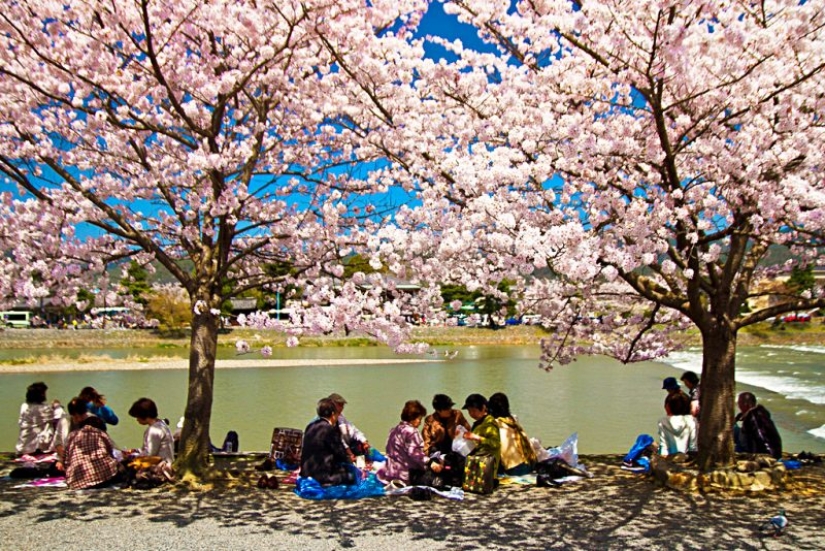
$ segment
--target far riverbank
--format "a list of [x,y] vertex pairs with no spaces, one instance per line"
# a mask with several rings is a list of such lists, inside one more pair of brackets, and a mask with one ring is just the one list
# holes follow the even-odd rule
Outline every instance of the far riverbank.
[[[109,329],[10,329],[0,330],[0,350],[42,350],[45,357],[31,358],[28,363],[41,363],[52,354],[60,362],[61,350],[132,349],[138,361],[147,357],[140,351],[162,351],[164,356],[185,356],[190,345],[189,338],[184,332],[164,335],[150,330]],[[505,326],[497,329],[474,327],[414,327],[411,341],[427,343],[434,347],[467,346],[514,346],[537,345],[549,331],[539,326]],[[744,329],[739,334],[737,343],[741,346],[821,344],[825,340],[825,324],[818,321],[813,323],[772,325],[765,323]],[[286,335],[280,332],[245,328],[233,328],[219,334],[218,347],[224,349],[233,348],[238,340],[248,341],[253,348],[266,345],[276,348],[286,347]],[[371,339],[355,335],[332,334],[332,335],[300,338],[300,347],[363,347],[386,346]],[[699,346],[701,342],[697,331],[689,331],[684,334],[684,346]],[[0,360],[0,365],[25,362],[18,360]]]

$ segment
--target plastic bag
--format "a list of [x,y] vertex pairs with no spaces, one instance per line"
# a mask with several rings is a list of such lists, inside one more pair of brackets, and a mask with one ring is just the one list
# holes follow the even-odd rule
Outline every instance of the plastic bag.
[[578,433],[575,432],[563,442],[561,446],[547,449],[549,455],[548,459],[557,458],[555,457],[562,458],[570,467],[579,468],[578,461],[577,445],[578,439]]
[[[368,497],[381,496],[385,494],[384,486],[377,478],[374,473],[368,473],[362,478],[360,473],[356,473],[357,483],[350,485],[322,486],[314,479],[310,477],[297,477],[294,493],[303,498],[316,500],[331,499],[359,499]],[[356,468],[353,466],[348,466],[352,470]]]
[[455,452],[460,454],[465,457],[469,455],[476,447],[476,443],[475,441],[463,438],[463,434],[467,431],[464,427],[459,425],[456,429],[456,433],[452,443],[452,450]]

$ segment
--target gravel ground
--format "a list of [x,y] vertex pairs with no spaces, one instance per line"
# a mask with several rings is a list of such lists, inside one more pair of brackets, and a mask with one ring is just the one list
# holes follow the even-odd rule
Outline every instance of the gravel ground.
[[[618,456],[591,456],[583,460],[595,477],[555,489],[504,484],[490,496],[468,494],[462,503],[436,497],[427,503],[404,497],[387,497],[350,501],[308,501],[295,496],[287,484],[276,490],[261,490],[254,486],[255,471],[235,470],[232,482],[201,491],[172,487],[149,490],[77,490],[13,488],[18,481],[0,479],[0,543],[2,549],[120,550],[253,549],[319,550],[360,549],[375,551],[437,549],[464,550],[487,549],[520,550],[569,549],[825,549],[825,467],[804,467],[784,490],[754,494],[738,493],[687,494],[659,487],[649,478],[618,470]],[[784,507],[792,524],[783,536],[775,538],[759,533],[760,523]]]

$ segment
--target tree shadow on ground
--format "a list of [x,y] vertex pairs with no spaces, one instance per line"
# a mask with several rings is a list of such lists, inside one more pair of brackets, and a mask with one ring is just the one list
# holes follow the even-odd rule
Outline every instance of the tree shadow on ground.
[[[148,490],[99,490],[75,491],[11,487],[18,481],[0,481],[0,523],[11,521],[21,511],[35,526],[59,519],[82,523],[139,516],[150,523],[180,528],[191,527],[206,519],[223,527],[243,527],[246,532],[287,534],[325,540],[335,548],[355,548],[365,538],[398,536],[426,548],[532,550],[563,548],[634,549],[668,548],[679,549],[735,548],[740,549],[822,549],[825,495],[821,492],[779,492],[755,494],[689,494],[658,487],[648,478],[623,472],[612,465],[593,465],[594,478],[556,488],[504,485],[488,496],[469,494],[460,503],[436,497],[429,501],[414,501],[407,497],[386,497],[349,501],[314,501],[301,499],[292,492],[292,486],[284,485],[276,491],[255,488],[253,474],[239,477],[234,484],[203,491],[192,491],[177,487]],[[759,534],[759,524],[782,508],[787,511],[792,524],[787,534],[775,539]]]

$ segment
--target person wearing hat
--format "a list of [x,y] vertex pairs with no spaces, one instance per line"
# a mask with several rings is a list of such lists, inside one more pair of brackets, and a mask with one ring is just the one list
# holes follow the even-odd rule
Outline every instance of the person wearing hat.
[[664,405],[665,410],[667,415],[672,415],[670,408],[670,402],[678,397],[680,401],[682,396],[689,401],[690,401],[689,397],[683,392],[675,377],[668,377],[663,380],[662,389],[666,390],[667,394]]
[[347,449],[351,451],[352,455],[364,455],[368,453],[370,448],[366,435],[353,424],[347,420],[343,413],[344,406],[347,402],[339,393],[332,393],[327,398],[335,405],[337,412],[337,425],[341,433],[342,439]]
[[469,432],[472,428],[461,411],[453,408],[454,402],[447,394],[436,394],[432,401],[434,412],[425,418],[422,431],[422,437],[424,445],[424,452],[430,459],[429,466],[432,471],[440,469],[442,484],[448,486],[460,486],[463,480],[464,474],[465,458],[459,453],[452,451],[452,442],[456,437],[458,426]]
[[453,408],[454,403],[447,394],[436,394],[432,401],[434,412],[425,418],[422,433],[425,455],[432,456],[437,453],[446,455],[452,452],[452,442],[456,435],[457,426],[461,426],[468,431],[472,428],[460,410]]
[[471,394],[466,398],[462,409],[466,409],[469,415],[475,421],[471,428],[471,432],[462,433],[463,438],[474,441],[476,445],[470,455],[491,455],[494,459],[494,467],[493,472],[497,474],[501,456],[501,442],[499,428],[494,418],[488,411],[488,401],[482,394]]

